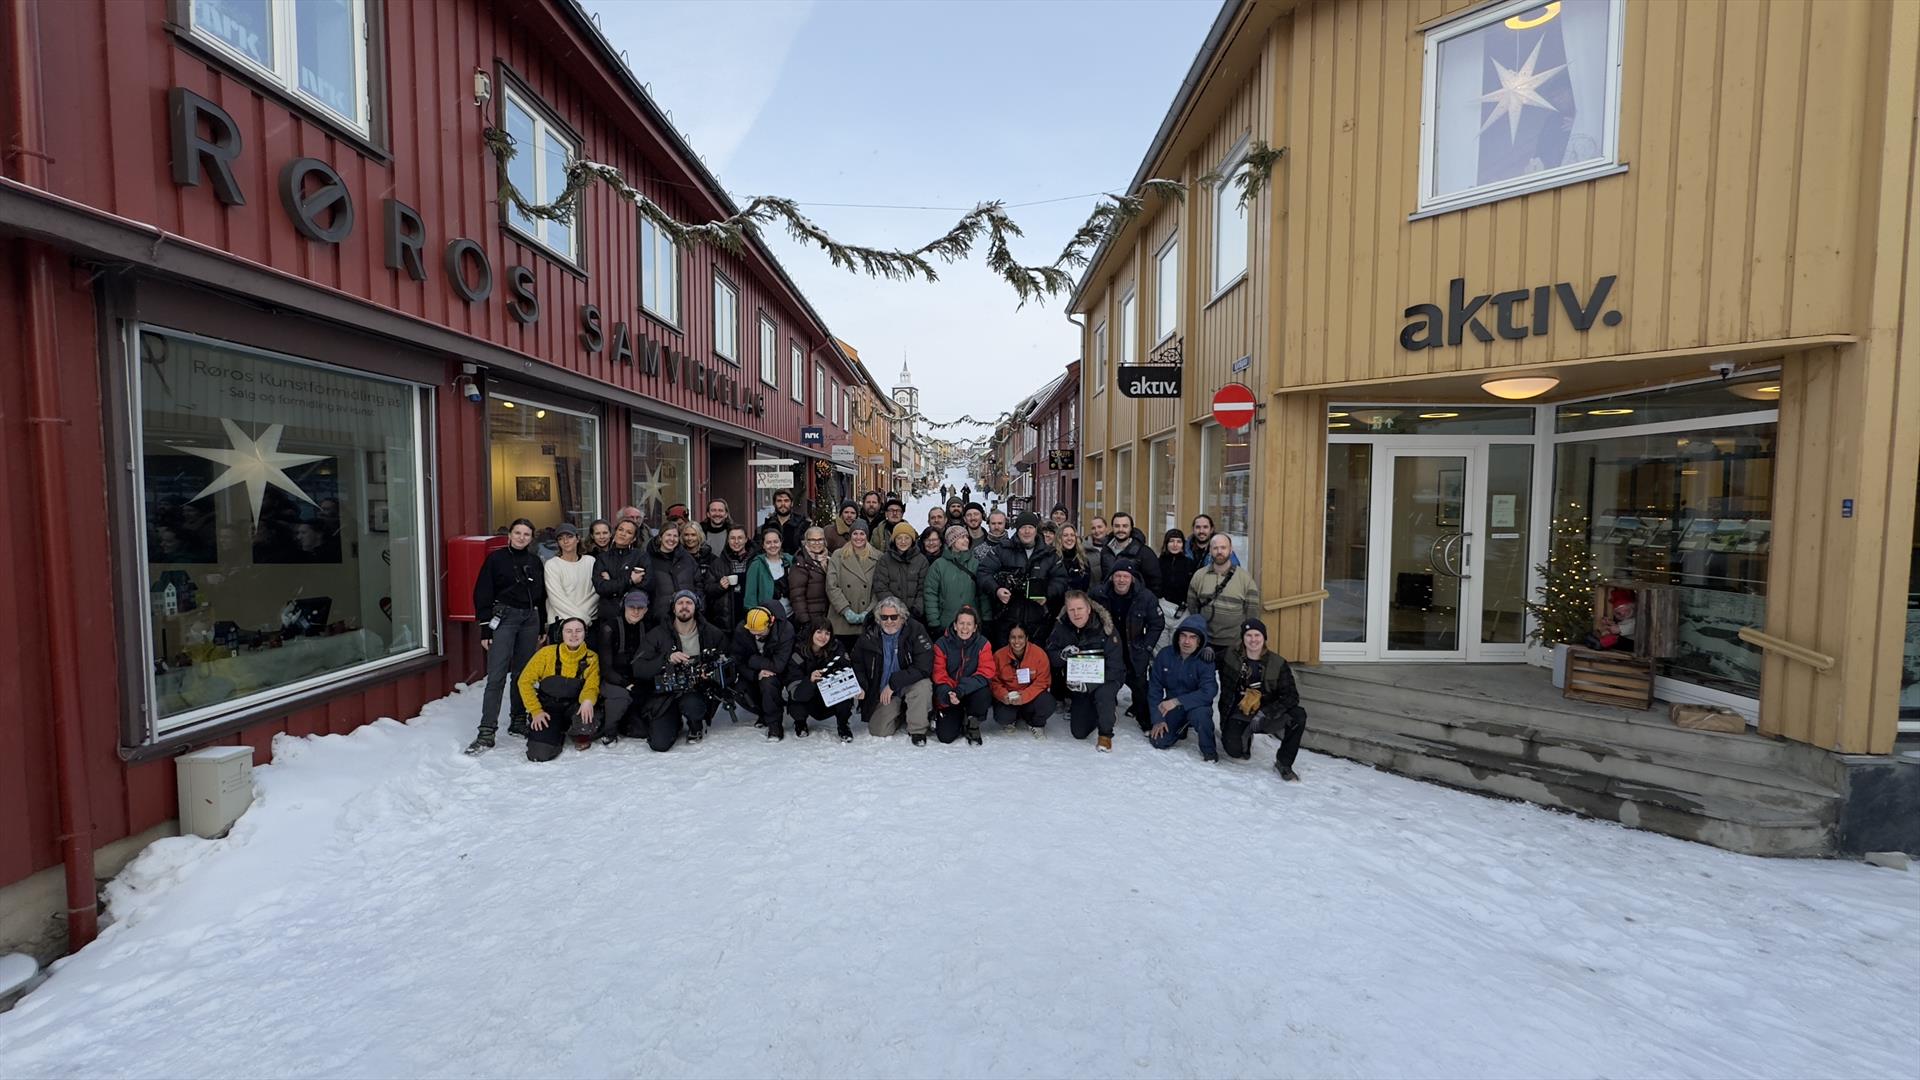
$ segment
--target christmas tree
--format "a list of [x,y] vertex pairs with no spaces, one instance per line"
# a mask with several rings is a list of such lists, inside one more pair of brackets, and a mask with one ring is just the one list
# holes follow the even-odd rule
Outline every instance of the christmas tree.
[[1527,600],[1525,607],[1533,619],[1528,639],[1537,645],[1572,644],[1582,641],[1593,630],[1593,588],[1601,576],[1592,552],[1585,539],[1584,520],[1555,520],[1553,531],[1555,538],[1548,560],[1535,568],[1544,581],[1538,598]]

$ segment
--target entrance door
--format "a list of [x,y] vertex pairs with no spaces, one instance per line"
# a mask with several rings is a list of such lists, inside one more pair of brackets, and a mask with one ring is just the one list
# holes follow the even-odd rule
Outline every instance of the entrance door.
[[1479,632],[1474,509],[1481,480],[1480,449],[1434,450],[1388,447],[1384,456],[1386,498],[1381,501],[1375,535],[1386,541],[1378,546],[1374,573],[1383,659],[1465,659]]

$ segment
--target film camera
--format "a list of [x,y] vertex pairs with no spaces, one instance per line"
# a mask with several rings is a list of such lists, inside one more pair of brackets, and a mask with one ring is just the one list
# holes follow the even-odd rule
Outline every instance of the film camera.
[[738,722],[737,708],[743,705],[752,706],[744,699],[735,659],[725,649],[708,649],[694,656],[686,663],[667,663],[654,681],[655,694],[664,699],[691,693],[701,693],[711,704],[726,708],[731,722]]

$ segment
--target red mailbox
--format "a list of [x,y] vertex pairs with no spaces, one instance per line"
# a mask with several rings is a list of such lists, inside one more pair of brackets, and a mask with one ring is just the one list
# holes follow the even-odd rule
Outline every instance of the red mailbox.
[[492,550],[506,546],[508,542],[506,535],[453,536],[448,542],[445,597],[448,620],[471,622],[477,621],[477,615],[473,608],[473,589],[483,562]]

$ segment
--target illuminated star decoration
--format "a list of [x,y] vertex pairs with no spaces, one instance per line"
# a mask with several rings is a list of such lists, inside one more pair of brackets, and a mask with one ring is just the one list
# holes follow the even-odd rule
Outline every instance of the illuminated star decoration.
[[663,500],[665,484],[661,476],[661,466],[655,465],[648,469],[646,480],[636,484],[638,498],[637,501],[644,507],[654,503],[664,504]]
[[1557,108],[1537,92],[1538,88],[1553,76],[1565,70],[1567,65],[1562,64],[1537,74],[1533,70],[1544,39],[1536,42],[1526,62],[1517,70],[1508,69],[1497,60],[1490,57],[1501,83],[1500,89],[1484,94],[1480,101],[1495,103],[1495,107],[1485,119],[1479,132],[1484,132],[1504,115],[1509,121],[1510,140],[1517,140],[1523,109],[1530,104],[1557,112]]
[[258,439],[251,438],[232,420],[221,418],[231,449],[211,449],[181,446],[172,448],[207,459],[226,466],[226,470],[192,498],[196,500],[238,484],[245,485],[253,521],[258,522],[266,489],[270,483],[311,505],[315,502],[283,472],[288,467],[324,460],[325,455],[283,453],[277,450],[284,425],[271,424]]

